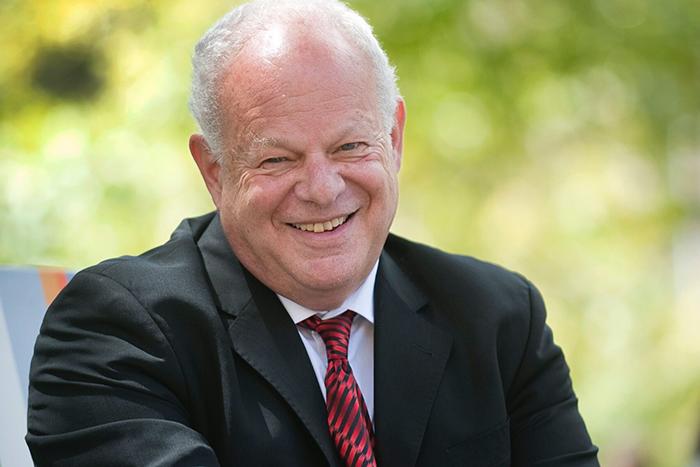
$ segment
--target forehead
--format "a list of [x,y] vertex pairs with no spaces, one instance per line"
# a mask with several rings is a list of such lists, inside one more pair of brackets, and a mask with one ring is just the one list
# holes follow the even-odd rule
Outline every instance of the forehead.
[[353,107],[362,112],[373,112],[377,109],[376,86],[369,59],[360,51],[353,47],[339,33],[320,34],[304,29],[291,30],[285,26],[274,25],[254,35],[246,44],[226,72],[220,89],[222,106],[226,118],[249,119],[261,112],[273,116],[278,113],[321,111]]

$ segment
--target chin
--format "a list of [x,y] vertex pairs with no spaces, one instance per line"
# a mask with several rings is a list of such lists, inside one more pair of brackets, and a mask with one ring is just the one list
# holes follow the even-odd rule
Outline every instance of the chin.
[[338,267],[334,268],[317,268],[314,272],[304,271],[296,277],[305,289],[331,293],[335,291],[342,293],[350,293],[360,286],[366,276],[357,268]]
[[346,274],[335,274],[328,272],[330,273],[324,274],[304,275],[300,281],[304,287],[310,290],[326,291],[330,291],[342,289],[348,286],[348,284],[352,284],[356,279]]

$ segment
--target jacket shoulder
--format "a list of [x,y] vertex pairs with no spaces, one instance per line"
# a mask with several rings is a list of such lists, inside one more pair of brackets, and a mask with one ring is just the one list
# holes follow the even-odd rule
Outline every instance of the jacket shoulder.
[[123,256],[106,260],[78,272],[72,282],[80,283],[80,276],[95,275],[117,284],[127,290],[146,306],[159,297],[188,297],[197,296],[196,292],[208,287],[205,270],[196,241],[213,217],[212,213],[195,218],[183,220],[166,243],[136,256]]
[[408,240],[392,234],[387,241],[386,250],[403,271],[407,273],[416,284],[431,296],[441,295],[448,291],[453,300],[463,297],[470,302],[484,300],[493,304],[515,299],[519,302],[524,299],[528,301],[533,285],[520,274],[493,263],[484,261],[471,256],[449,253],[433,247]]

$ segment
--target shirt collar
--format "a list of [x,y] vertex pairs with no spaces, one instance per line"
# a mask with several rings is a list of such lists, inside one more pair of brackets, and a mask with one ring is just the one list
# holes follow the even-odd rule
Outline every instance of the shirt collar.
[[281,295],[277,294],[282,304],[296,325],[297,324],[314,315],[319,315],[322,319],[331,318],[341,314],[347,310],[352,310],[366,319],[371,323],[374,323],[374,305],[373,294],[375,281],[378,268],[378,259],[370,273],[361,285],[337,308],[325,311],[317,311],[309,309]]

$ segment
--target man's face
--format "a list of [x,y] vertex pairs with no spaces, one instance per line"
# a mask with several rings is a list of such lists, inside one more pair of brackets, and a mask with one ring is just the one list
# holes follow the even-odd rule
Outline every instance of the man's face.
[[228,151],[218,172],[218,187],[209,187],[219,211],[227,238],[243,265],[274,291],[310,308],[325,309],[336,307],[361,284],[378,258],[396,210],[398,193],[397,174],[400,163],[404,113],[402,101],[398,106],[396,127],[389,133],[383,127],[369,65],[356,57],[340,54],[316,43],[309,43],[299,50],[276,52],[271,55],[245,49],[230,71],[223,85],[222,100],[227,103],[224,120],[232,123],[223,134]]

